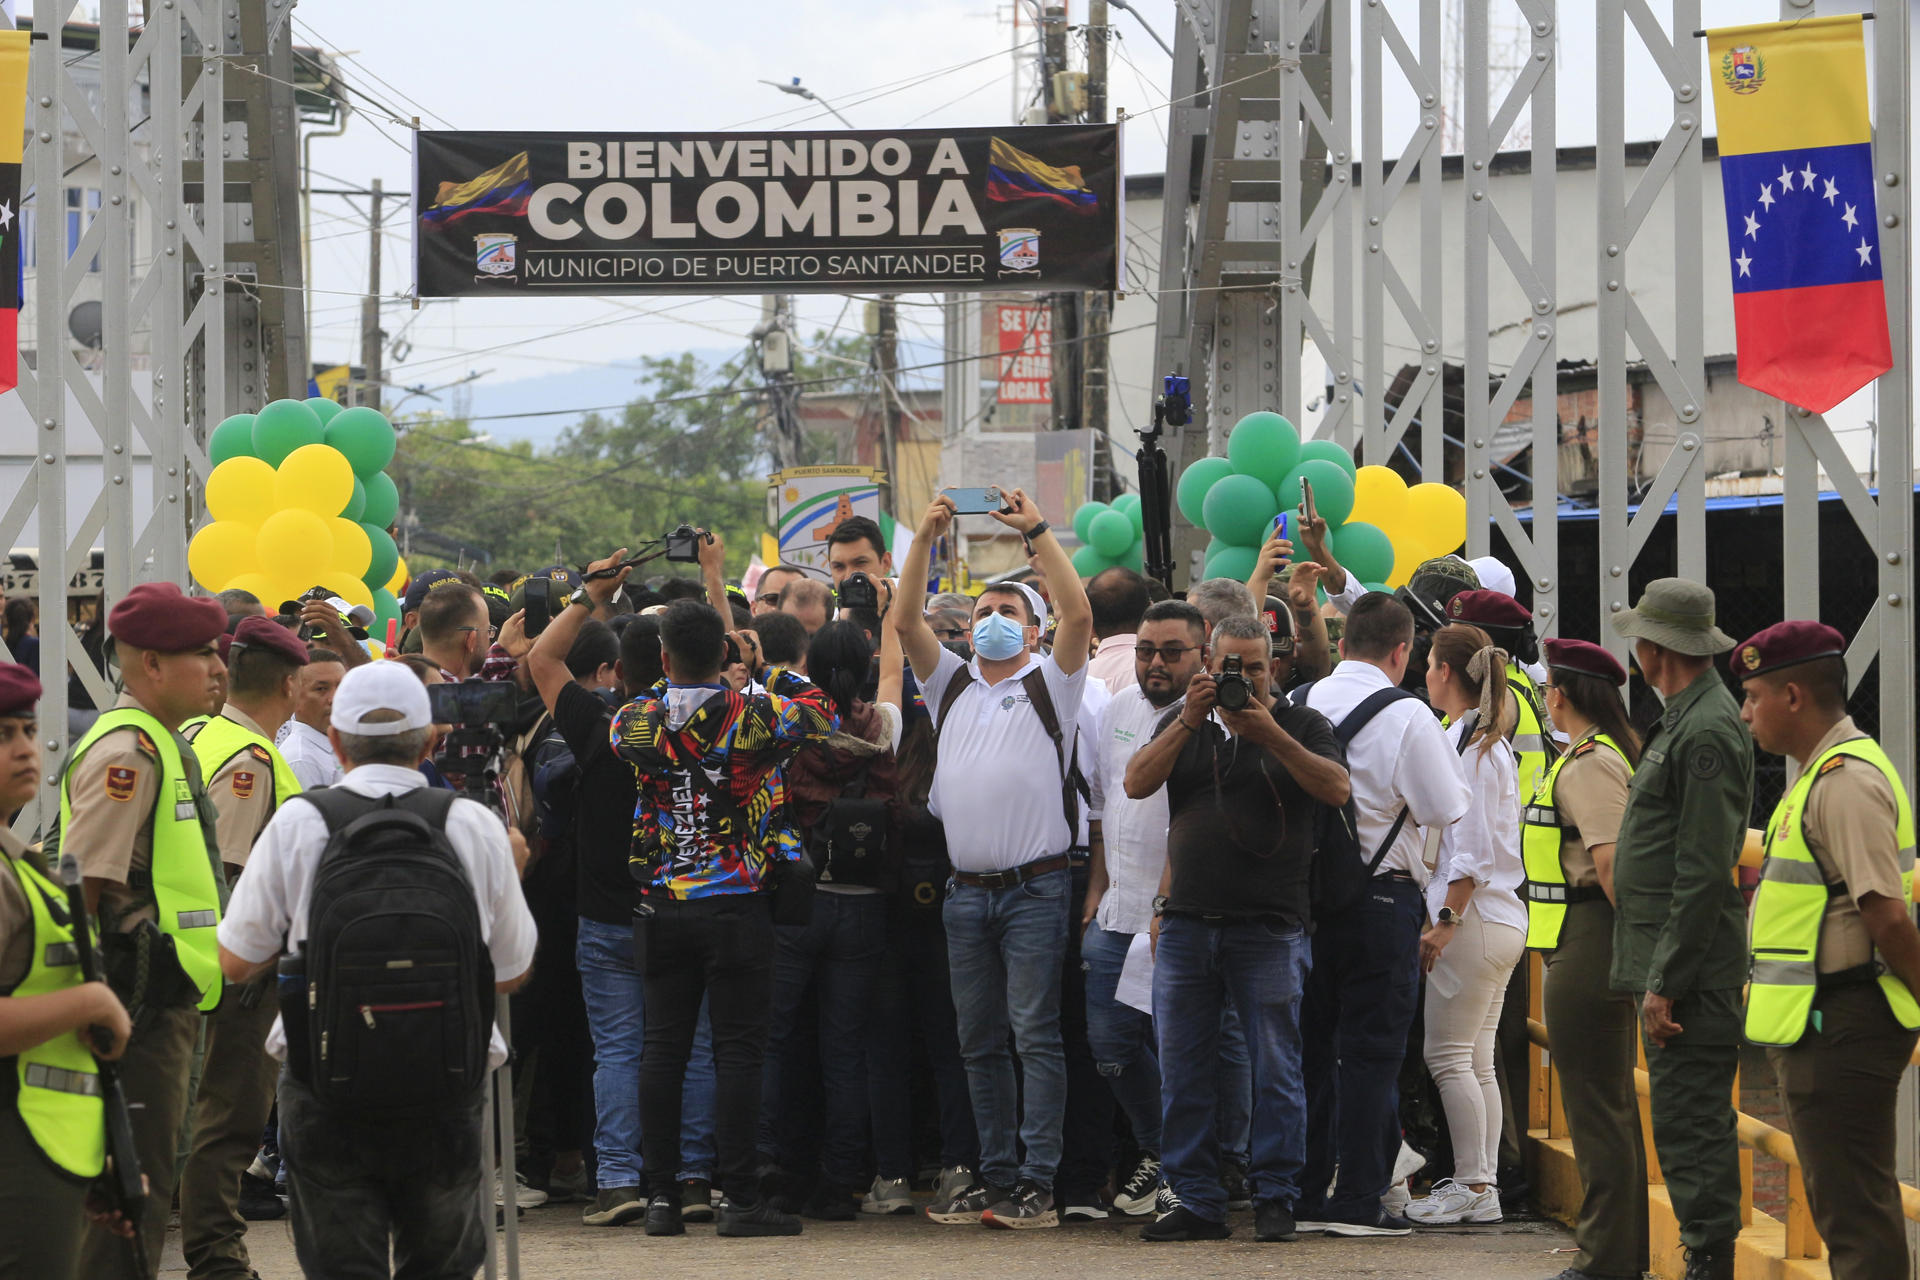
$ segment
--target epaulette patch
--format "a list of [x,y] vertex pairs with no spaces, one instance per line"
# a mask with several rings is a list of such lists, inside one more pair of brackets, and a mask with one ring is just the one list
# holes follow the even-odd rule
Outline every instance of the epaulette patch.
[[1843,755],[1835,755],[1822,764],[1816,776],[1823,776],[1844,764],[1847,758]]

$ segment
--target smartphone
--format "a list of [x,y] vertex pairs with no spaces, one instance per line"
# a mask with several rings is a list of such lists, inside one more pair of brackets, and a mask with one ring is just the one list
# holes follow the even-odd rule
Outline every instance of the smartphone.
[[1271,535],[1283,540],[1288,539],[1288,518],[1286,512],[1281,512],[1274,518]]
[[551,599],[551,578],[543,576],[529,579],[523,585],[523,633],[529,638],[535,638],[543,633],[552,616]]
[[1006,509],[1000,488],[995,485],[982,488],[948,488],[942,492],[952,501],[956,514],[985,514]]

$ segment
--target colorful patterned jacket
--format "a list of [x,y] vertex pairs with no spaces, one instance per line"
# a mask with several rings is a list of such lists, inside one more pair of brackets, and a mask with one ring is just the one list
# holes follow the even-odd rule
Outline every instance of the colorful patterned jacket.
[[758,891],[771,861],[798,858],[803,846],[788,810],[783,766],[804,744],[823,741],[838,727],[824,692],[794,673],[775,668],[766,675],[766,693],[741,694],[722,685],[674,686],[664,681],[620,710],[610,726],[611,745],[635,770],[637,789],[631,867],[644,895],[683,899]]

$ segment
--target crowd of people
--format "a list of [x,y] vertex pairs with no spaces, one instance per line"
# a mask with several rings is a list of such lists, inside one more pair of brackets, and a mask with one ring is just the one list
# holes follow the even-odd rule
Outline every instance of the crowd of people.
[[[1132,1216],[1147,1243],[1228,1239],[1242,1210],[1263,1243],[1501,1221],[1524,1201],[1525,953],[1545,954],[1543,1008],[1584,1196],[1566,1280],[1637,1278],[1648,1264],[1646,1167],[1632,1071],[1645,1043],[1654,1145],[1694,1280],[1727,1280],[1742,1220],[1732,1081],[1741,1039],[1769,1046],[1835,1276],[1888,1276],[1906,1257],[1893,1147],[1895,1091],[1920,1029],[1920,939],[1910,915],[1913,819],[1898,773],[1848,717],[1844,638],[1816,622],[1782,622],[1736,645],[1703,585],[1663,578],[1612,620],[1660,710],[1636,725],[1614,653],[1585,639],[1539,639],[1503,565],[1443,556],[1394,593],[1366,592],[1336,561],[1310,512],[1263,549],[1252,581],[1201,580],[1181,597],[1123,567],[1082,580],[1034,501],[1015,488],[995,518],[1027,541],[1029,575],[930,597],[928,551],[951,527],[953,504],[935,499],[898,566],[874,521],[847,516],[828,535],[829,581],[776,565],[744,591],[725,582],[723,541],[701,535],[697,578],[643,586],[626,551],[526,575],[429,570],[408,586],[398,651],[379,656],[327,602],[190,597],[164,583],[130,589],[104,621],[120,701],[89,716],[61,769],[59,814],[32,849],[0,823],[0,1050],[11,1058],[0,1116],[0,1207],[0,1280],[149,1274],[174,1203],[193,1280],[245,1280],[247,1222],[290,1214],[309,1274],[471,1276],[486,1250],[485,1179],[500,1214],[578,1202],[582,1227],[766,1237],[869,1214],[1021,1230]],[[27,806],[41,783],[35,671],[0,664],[0,819]],[[1731,875],[1747,837],[1755,745],[1794,762],[1751,905]],[[124,1089],[146,1210],[103,1193],[108,1121]],[[518,1178],[503,1177],[482,1120],[489,1072],[512,1061]],[[103,978],[82,977],[88,922],[99,932]]]

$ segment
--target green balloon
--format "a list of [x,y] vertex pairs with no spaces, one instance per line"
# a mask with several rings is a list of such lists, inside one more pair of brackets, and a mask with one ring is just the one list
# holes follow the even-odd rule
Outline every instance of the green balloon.
[[1097,514],[1089,523],[1089,535],[1086,541],[1104,556],[1114,559],[1123,555],[1136,539],[1137,533],[1132,521],[1125,512],[1109,509]]
[[213,468],[234,457],[253,456],[253,432],[256,415],[244,413],[229,416],[214,429],[208,440],[208,453]]
[[1393,589],[1383,582],[1363,582],[1366,593],[1393,594]]
[[1315,460],[1332,461],[1348,474],[1350,479],[1357,476],[1357,467],[1349,451],[1343,446],[1332,440],[1315,440],[1302,443],[1300,454],[1300,463]]
[[1277,487],[1299,462],[1301,448],[1298,433],[1289,421],[1277,413],[1259,411],[1247,415],[1234,426],[1228,438],[1228,454],[1234,472],[1255,477],[1271,488]]
[[1196,460],[1183,470],[1178,482],[1176,494],[1178,508],[1193,526],[1205,528],[1203,505],[1207,493],[1217,481],[1233,473],[1233,464],[1227,458],[1207,457]]
[[1110,509],[1107,503],[1096,501],[1089,501],[1081,505],[1074,513],[1072,519],[1072,526],[1076,536],[1083,544],[1091,545],[1090,527],[1096,517]]
[[1203,506],[1205,528],[1216,537],[1232,545],[1252,549],[1263,542],[1273,519],[1280,508],[1272,489],[1254,476],[1235,474],[1221,478],[1207,493]]
[[383,471],[364,478],[366,497],[360,521],[384,529],[393,524],[398,515],[399,497],[397,488],[391,478]]
[[1338,527],[1351,513],[1355,502],[1354,481],[1332,460],[1319,459],[1302,462],[1280,485],[1278,495],[1282,508],[1291,511],[1302,505],[1302,478],[1311,485],[1315,500],[1316,513],[1332,527]]
[[343,411],[344,407],[339,402],[323,396],[307,397],[303,402],[312,408],[324,426]]
[[1103,571],[1114,566],[1115,561],[1103,555],[1091,544],[1079,548],[1073,553],[1072,563],[1077,575],[1083,578],[1090,578]]
[[368,570],[362,576],[362,581],[376,591],[385,587],[393,578],[398,566],[398,548],[385,528],[361,521],[361,527],[366,533],[372,548],[372,556]]
[[1394,550],[1388,535],[1376,526],[1362,522],[1351,522],[1330,532],[1328,549],[1336,561],[1349,573],[1364,583],[1382,581],[1391,575],[1394,563]]
[[270,402],[257,414],[252,431],[253,454],[276,468],[290,454],[305,445],[323,443],[324,429],[318,416],[311,407],[300,401],[284,399]]
[[1144,544],[1142,540],[1136,539],[1125,554],[1119,558],[1118,564],[1137,573],[1144,573]]
[[374,637],[384,643],[389,618],[395,621],[401,620],[403,613],[400,601],[383,586],[372,588],[376,621],[372,633]]
[[363,483],[356,477],[354,481],[353,492],[347,504],[339,514],[341,518],[357,522],[363,518],[367,497],[366,489]]
[[1208,557],[1205,563],[1204,573],[1206,578],[1228,578],[1243,583],[1251,577],[1257,565],[1259,552],[1256,548],[1234,545],[1225,545]]
[[370,406],[360,406],[341,411],[324,428],[325,442],[346,457],[356,475],[364,479],[382,471],[393,459],[397,444],[395,432],[386,418]]
[[1137,536],[1143,532],[1144,524],[1143,520],[1141,496],[1136,493],[1122,493],[1116,497],[1111,505],[1113,510],[1123,512],[1129,517]]

